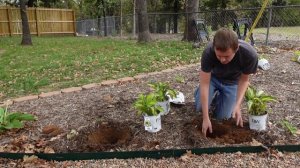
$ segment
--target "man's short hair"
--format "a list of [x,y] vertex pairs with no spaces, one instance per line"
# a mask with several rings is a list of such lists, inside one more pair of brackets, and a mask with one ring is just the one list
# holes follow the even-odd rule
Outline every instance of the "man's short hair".
[[220,28],[216,33],[213,40],[213,45],[215,49],[221,51],[225,52],[226,51],[230,48],[234,51],[236,51],[238,47],[238,37],[236,33],[232,30],[225,28]]

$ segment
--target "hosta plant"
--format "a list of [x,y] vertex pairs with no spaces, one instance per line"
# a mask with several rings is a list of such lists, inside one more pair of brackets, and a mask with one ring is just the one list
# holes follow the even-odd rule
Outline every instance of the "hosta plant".
[[300,50],[299,52],[298,50],[294,52],[294,56],[292,57],[292,61],[300,63]]
[[177,91],[173,89],[171,89],[171,88],[167,83],[161,82],[157,82],[159,83],[150,83],[149,85],[153,90],[154,88],[154,93],[156,97],[157,101],[161,102],[164,101],[168,100],[169,99],[168,94],[171,98],[175,98],[177,94]]
[[297,127],[293,126],[290,122],[286,120],[282,120],[281,123],[282,126],[289,131],[292,135],[296,135],[297,133]]
[[253,87],[249,86],[245,94],[245,98],[247,103],[248,112],[250,115],[261,116],[259,115],[264,115],[268,113],[267,107],[267,103],[276,101],[275,97],[265,94],[265,92],[261,90],[258,90]]
[[27,114],[19,112],[8,112],[6,107],[6,109],[0,107],[0,132],[11,129],[18,128],[23,128],[24,126],[24,121],[31,121],[35,120],[35,116],[30,114]]
[[136,114],[140,115],[155,116],[156,116],[161,112],[163,111],[162,107],[156,105],[157,103],[156,95],[152,93],[151,93],[147,95],[141,94],[140,94],[138,98],[134,103],[134,108],[137,109],[138,113]]

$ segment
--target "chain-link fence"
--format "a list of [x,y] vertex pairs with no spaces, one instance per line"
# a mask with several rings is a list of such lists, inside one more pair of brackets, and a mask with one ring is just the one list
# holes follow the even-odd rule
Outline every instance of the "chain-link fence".
[[116,22],[116,19],[120,20],[120,17],[110,17],[112,16],[103,18],[96,19],[92,19],[77,21],[76,24],[76,31],[78,35],[89,36],[102,36],[111,35],[113,36],[118,34],[117,30],[120,30],[120,22]]
[[[265,9],[253,32],[254,41],[260,41],[265,42],[283,40],[300,40],[300,5],[296,6],[269,7]],[[123,35],[130,35],[135,34],[134,30],[139,30],[133,28],[134,18],[136,19],[135,25],[137,25],[137,18],[131,15],[127,15],[122,17],[109,17],[89,20],[77,21],[77,33],[80,34],[91,36],[91,35],[104,36],[106,30],[106,35],[118,36]],[[197,13],[199,19],[203,19],[211,37],[217,29],[221,27],[225,27],[234,28],[234,20],[237,21],[243,18],[248,18],[253,24],[261,8],[247,8],[249,9],[227,10],[223,10],[203,11]],[[175,34],[183,36],[183,31],[184,33],[186,18],[192,13],[148,13],[149,23],[149,29],[152,34]],[[245,24],[238,24],[242,35],[245,28]],[[106,27],[104,22],[106,19]]]

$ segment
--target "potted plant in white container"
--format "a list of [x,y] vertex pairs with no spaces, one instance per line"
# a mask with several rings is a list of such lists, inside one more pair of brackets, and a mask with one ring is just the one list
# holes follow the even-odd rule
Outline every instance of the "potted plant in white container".
[[264,91],[260,90],[259,91],[254,88],[250,86],[247,89],[245,96],[245,98],[247,102],[248,111],[249,115],[249,121],[250,129],[255,130],[261,131],[266,130],[267,117],[268,117],[267,103],[276,101],[276,99],[272,96],[265,94]]
[[159,83],[153,83],[149,84],[150,87],[154,89],[154,94],[156,95],[157,105],[161,106],[163,109],[163,113],[162,111],[161,115],[165,115],[169,113],[170,109],[170,104],[169,97],[174,98],[176,97],[177,93],[177,91],[173,89],[171,89],[169,85],[167,83],[161,82],[157,82]]
[[152,93],[148,94],[149,95],[140,94],[138,98],[134,103],[134,107],[138,110],[138,115],[143,115],[144,117],[144,122],[145,130],[152,133],[157,132],[160,130],[161,130],[161,113],[163,110],[161,106],[157,106],[157,104],[156,95]]

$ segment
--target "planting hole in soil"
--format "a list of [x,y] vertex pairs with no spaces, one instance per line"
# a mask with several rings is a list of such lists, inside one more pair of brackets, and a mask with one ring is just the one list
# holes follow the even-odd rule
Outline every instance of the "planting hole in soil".
[[[207,137],[215,140],[221,143],[236,144],[238,144],[246,142],[251,142],[254,135],[254,132],[249,129],[250,128],[246,126],[242,127],[239,127],[235,125],[235,121],[233,119],[221,121],[219,121],[211,119],[212,126],[213,132],[211,133],[207,132]],[[189,136],[193,143],[202,138],[203,138],[202,129],[202,120],[199,116],[199,119],[194,119],[191,124],[191,135],[193,136]],[[246,123],[244,123],[244,125],[249,125]]]
[[88,131],[81,131],[82,136],[79,135],[78,138],[83,138],[77,142],[83,142],[78,144],[78,148],[88,149],[90,151],[102,151],[107,150],[125,145],[132,139],[132,132],[129,126],[125,125],[124,123],[110,122],[101,122],[94,127],[92,128],[87,128]]

